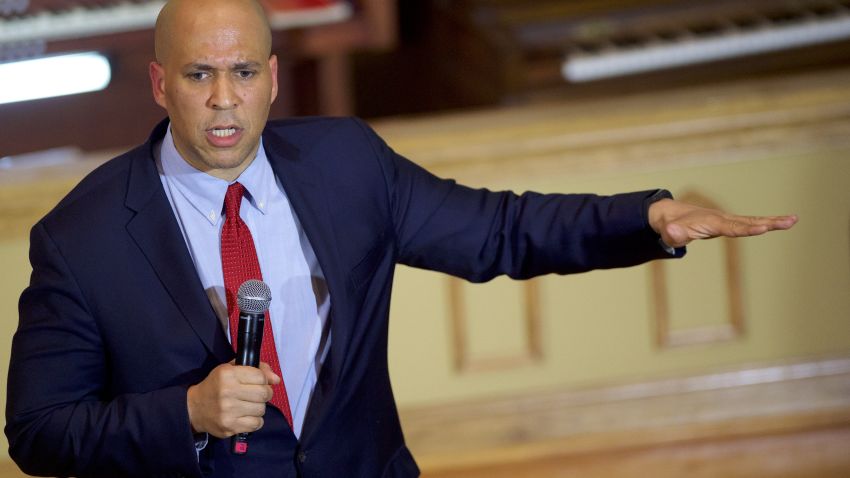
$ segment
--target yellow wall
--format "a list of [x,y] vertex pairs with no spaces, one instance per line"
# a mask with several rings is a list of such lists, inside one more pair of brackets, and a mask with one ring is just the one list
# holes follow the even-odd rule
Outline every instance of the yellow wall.
[[[28,245],[28,240],[22,238],[0,241],[0,264],[2,268],[0,275],[0,319],[0,369],[0,405],[5,411],[6,395],[6,382],[12,337],[17,325],[17,298],[28,282],[30,267],[27,257]],[[0,440],[0,457],[8,456],[8,443],[4,435]]]

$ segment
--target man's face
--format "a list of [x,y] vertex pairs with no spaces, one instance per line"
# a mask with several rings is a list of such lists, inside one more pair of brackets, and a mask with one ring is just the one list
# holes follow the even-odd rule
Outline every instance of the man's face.
[[255,14],[226,7],[217,11],[197,11],[177,17],[169,33],[168,52],[158,63],[151,63],[150,73],[155,101],[168,111],[175,145],[182,157],[197,169],[228,180],[235,179],[253,160],[259,144],[259,139],[268,117],[270,105],[277,95],[277,58],[270,55]]

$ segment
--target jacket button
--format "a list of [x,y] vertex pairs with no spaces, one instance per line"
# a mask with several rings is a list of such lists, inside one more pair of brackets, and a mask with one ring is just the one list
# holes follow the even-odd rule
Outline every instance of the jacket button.
[[297,458],[300,463],[304,463],[305,462],[307,458],[307,454],[303,451],[298,453]]

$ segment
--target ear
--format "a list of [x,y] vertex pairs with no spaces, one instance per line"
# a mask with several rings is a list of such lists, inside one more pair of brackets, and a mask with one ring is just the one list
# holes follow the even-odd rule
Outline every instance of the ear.
[[272,88],[270,102],[271,104],[276,99],[278,92],[278,61],[276,55],[271,55],[269,59],[269,66],[272,82]]
[[164,82],[165,82],[165,75],[164,68],[157,62],[155,61],[150,63],[149,68],[149,73],[153,97],[156,103],[162,107],[167,109],[167,105]]

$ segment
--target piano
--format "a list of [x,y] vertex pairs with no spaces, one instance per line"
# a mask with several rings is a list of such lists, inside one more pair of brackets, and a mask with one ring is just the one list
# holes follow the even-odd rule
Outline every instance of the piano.
[[[22,43],[37,41],[54,41],[106,35],[153,28],[158,14],[167,1],[161,0],[128,0],[120,1],[86,0],[65,1],[53,0],[0,0],[0,44]],[[351,17],[353,9],[349,2],[342,0],[263,0],[273,30],[281,30],[341,22]]]
[[[747,75],[784,71],[790,69],[850,61],[850,39],[831,33],[850,16],[850,0],[711,0],[454,0],[450,2],[431,0],[433,29],[428,39],[430,57],[439,59],[439,64],[429,66],[433,76],[432,82],[453,82],[442,87],[454,97],[466,99],[468,105],[508,104],[526,101],[601,96],[737,78]],[[780,37],[797,34],[799,25],[825,39],[816,45],[761,52],[748,56],[702,64],[685,64],[680,67],[617,77],[601,77],[597,81],[589,74],[571,74],[575,63],[581,66],[616,56],[628,59],[645,49],[659,50],[658,46],[683,47],[705,40],[736,38],[755,32],[769,31]]]

